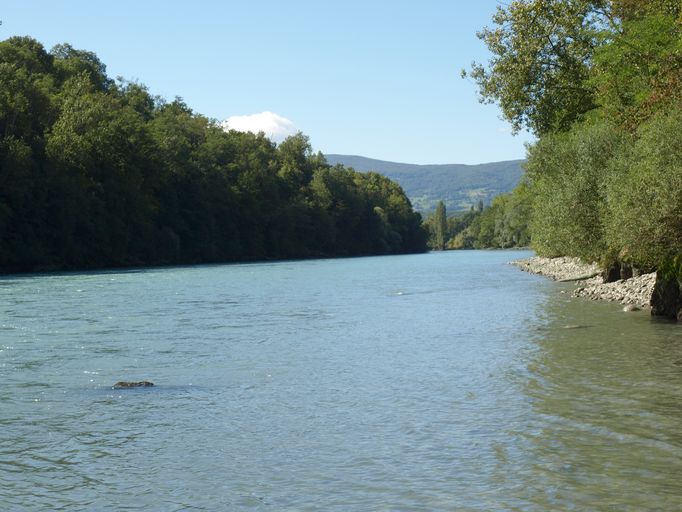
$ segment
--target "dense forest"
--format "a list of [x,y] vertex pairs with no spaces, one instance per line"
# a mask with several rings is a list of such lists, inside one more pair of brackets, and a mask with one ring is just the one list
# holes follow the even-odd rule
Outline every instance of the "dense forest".
[[13,37],[0,43],[0,270],[24,270],[229,261],[419,252],[426,249],[421,220],[398,184],[376,173],[359,173],[341,166],[329,166],[322,155],[313,153],[307,137],[299,133],[276,145],[264,136],[223,130],[217,122],[192,111],[179,97],[170,102],[153,95],[140,83],[111,79],[96,54],[60,44],[49,51],[30,37]]
[[491,27],[478,33],[493,55],[486,65],[474,64],[469,74],[478,84],[482,101],[498,103],[515,130],[528,129],[539,138],[529,149],[525,180],[508,201],[527,198],[529,230],[533,246],[540,255],[570,255],[598,261],[608,268],[658,269],[661,293],[677,294],[682,309],[682,82],[682,7],[679,0],[516,0],[498,8]]

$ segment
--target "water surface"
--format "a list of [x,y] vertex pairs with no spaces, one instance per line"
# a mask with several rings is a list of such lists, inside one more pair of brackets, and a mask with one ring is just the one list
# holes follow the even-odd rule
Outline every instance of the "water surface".
[[[519,271],[505,262],[529,253],[464,251],[409,256],[0,277],[0,509],[136,510],[678,510],[682,498],[682,327],[651,320],[646,313],[623,313],[618,305],[591,303],[559,293],[563,286]],[[115,381],[148,379],[158,384],[152,389],[112,390]]]

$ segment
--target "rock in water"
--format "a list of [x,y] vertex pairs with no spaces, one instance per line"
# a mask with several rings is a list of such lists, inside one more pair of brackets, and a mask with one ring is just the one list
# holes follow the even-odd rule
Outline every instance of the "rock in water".
[[151,387],[155,385],[152,382],[148,381],[140,381],[136,382],[126,381],[119,381],[112,386],[113,389],[122,389],[142,387]]
[[640,311],[640,308],[637,306],[633,304],[629,304],[623,307],[623,309],[624,312],[631,312]]

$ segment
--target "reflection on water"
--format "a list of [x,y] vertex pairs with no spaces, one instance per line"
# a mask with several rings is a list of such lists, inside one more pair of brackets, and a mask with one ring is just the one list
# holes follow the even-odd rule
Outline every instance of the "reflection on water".
[[[530,375],[522,389],[532,405],[531,420],[520,434],[528,461],[529,485],[524,495],[539,508],[566,510],[678,510],[681,502],[682,484],[675,475],[682,475],[682,369],[679,365],[682,355],[682,327],[652,320],[645,314],[624,314],[617,305],[591,304],[575,300],[550,300],[547,305],[548,328],[539,332],[535,339],[537,350],[528,365]],[[585,325],[583,329],[564,329],[565,325]]]
[[[160,269],[132,272],[39,275],[0,279],[0,510],[129,510],[676,510],[682,501],[682,327],[653,321],[644,313],[623,314],[618,306],[565,299],[556,283],[522,273],[504,262],[525,253],[467,251],[414,256]],[[111,390],[115,381],[148,379],[158,384],[150,389]]]

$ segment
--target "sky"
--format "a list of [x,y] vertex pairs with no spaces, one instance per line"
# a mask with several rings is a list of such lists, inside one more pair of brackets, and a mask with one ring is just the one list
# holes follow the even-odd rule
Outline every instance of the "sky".
[[454,163],[472,164],[523,158],[530,134],[512,135],[497,106],[479,103],[475,83],[460,77],[460,69],[469,68],[472,61],[487,62],[489,55],[475,33],[489,23],[499,0],[426,0],[414,1],[392,0],[337,1],[305,0],[194,1],[120,0],[115,2],[25,0],[0,3],[0,41],[14,35],[31,35],[48,49],[65,41],[75,48],[93,51],[106,64],[109,76],[141,81],[154,93],[169,99],[179,96],[195,111],[240,130],[264,130],[276,141],[299,130],[308,136],[315,151],[358,155],[392,161],[423,164]]

